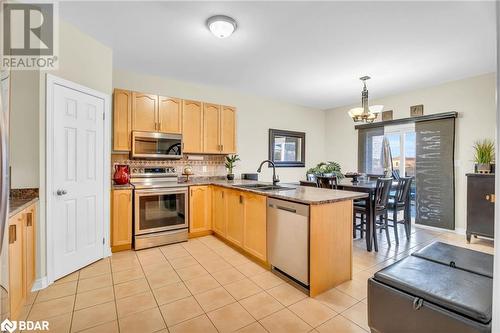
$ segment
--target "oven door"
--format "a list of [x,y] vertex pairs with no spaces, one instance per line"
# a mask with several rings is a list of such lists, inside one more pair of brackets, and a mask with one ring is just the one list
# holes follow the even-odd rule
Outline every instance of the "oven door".
[[143,158],[166,159],[177,159],[182,157],[182,136],[179,134],[169,134],[154,132],[133,131],[132,136],[132,153],[131,151],[132,158]]
[[187,200],[188,188],[175,189],[143,189],[134,191],[134,225],[135,235],[147,234],[155,232],[179,229],[188,227],[188,209]]

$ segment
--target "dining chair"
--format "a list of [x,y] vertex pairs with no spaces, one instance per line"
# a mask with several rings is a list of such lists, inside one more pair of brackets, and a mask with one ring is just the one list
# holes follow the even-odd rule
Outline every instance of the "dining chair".
[[314,187],[318,187],[317,184],[317,183],[315,180],[314,182],[312,181],[307,180],[307,181],[300,180],[299,182],[300,186]]
[[324,176],[318,176],[316,177],[317,181],[317,187],[322,188],[333,189],[337,189],[338,185],[338,180],[336,176],[328,176],[330,177]]
[[[411,225],[410,206],[411,204],[410,195],[409,195],[413,178],[411,177],[400,177],[397,183],[394,197],[390,198],[388,203],[388,207],[389,211],[392,211],[392,218],[388,221],[392,221],[392,225],[388,225],[394,228],[394,232],[396,240],[396,244],[399,245],[398,230],[398,224],[403,224],[405,229],[406,236],[409,241],[411,233]],[[403,220],[399,221],[398,218],[398,212],[403,210],[404,214]]]
[[[385,230],[387,241],[390,247],[390,238],[388,230],[388,209],[389,195],[393,179],[391,178],[378,178],[377,180],[374,198],[368,198],[369,200],[373,200],[373,205],[375,221],[373,221],[372,235],[367,235],[367,237],[373,237],[375,251],[378,251],[378,245],[376,231],[379,230]],[[366,200],[362,200],[362,201],[354,203],[353,215],[353,236],[356,237],[356,230],[359,230],[361,234],[361,239],[366,231],[366,224],[368,220],[368,206],[369,202]],[[359,214],[361,222],[358,226],[357,222],[358,213]]]

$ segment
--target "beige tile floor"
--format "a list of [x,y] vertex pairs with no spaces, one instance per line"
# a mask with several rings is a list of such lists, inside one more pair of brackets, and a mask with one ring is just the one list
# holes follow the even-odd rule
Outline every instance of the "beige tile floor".
[[310,298],[274,275],[212,236],[189,240],[185,243],[138,251],[129,251],[116,253],[58,281],[46,289],[32,294],[24,316],[30,320],[49,320],[51,332],[91,332],[95,333],[132,332],[148,333],[153,332],[269,332],[339,332],[343,333],[368,331],[367,320],[366,281],[373,273],[433,241],[438,240],[486,252],[493,253],[493,242],[475,238],[471,244],[466,243],[465,236],[414,228],[410,242],[403,237],[399,246],[387,243],[384,235],[380,234],[380,248],[378,253],[366,251],[364,240],[358,239],[354,241],[353,254],[353,279],[315,298]]

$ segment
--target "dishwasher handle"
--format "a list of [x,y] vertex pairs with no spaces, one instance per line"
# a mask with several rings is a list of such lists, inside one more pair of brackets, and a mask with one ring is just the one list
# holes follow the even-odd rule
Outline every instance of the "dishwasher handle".
[[278,209],[294,213],[298,212],[297,211],[296,209],[285,207],[277,205],[276,204],[275,208]]
[[309,216],[309,206],[307,205],[291,202],[276,199],[272,198],[268,198],[268,208],[272,210],[273,209],[283,211],[289,213],[301,215],[307,217]]

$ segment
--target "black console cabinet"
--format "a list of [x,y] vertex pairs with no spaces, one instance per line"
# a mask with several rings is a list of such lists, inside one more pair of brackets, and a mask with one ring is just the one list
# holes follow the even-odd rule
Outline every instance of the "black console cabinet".
[[494,237],[494,213],[495,191],[495,174],[467,174],[467,228],[466,233],[468,242],[470,243],[471,235],[477,235],[492,238]]

